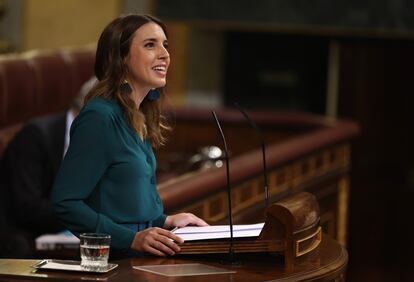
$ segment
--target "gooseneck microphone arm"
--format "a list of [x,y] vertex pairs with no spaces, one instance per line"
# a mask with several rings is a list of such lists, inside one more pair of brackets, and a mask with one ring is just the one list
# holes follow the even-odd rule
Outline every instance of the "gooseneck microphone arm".
[[265,192],[265,204],[266,208],[268,207],[269,203],[269,194],[268,190],[267,171],[266,160],[265,141],[264,136],[261,130],[257,125],[250,117],[247,113],[238,103],[234,103],[234,105],[243,115],[247,120],[251,126],[255,129],[261,140],[262,153],[263,165],[264,188]]
[[234,261],[233,230],[232,206],[231,195],[230,179],[229,164],[229,155],[227,146],[224,134],[219,121],[215,112],[216,111],[212,111],[213,116],[220,133],[224,146],[225,155],[226,167],[227,184],[228,202],[229,215],[230,235],[230,241],[229,256],[230,262]]

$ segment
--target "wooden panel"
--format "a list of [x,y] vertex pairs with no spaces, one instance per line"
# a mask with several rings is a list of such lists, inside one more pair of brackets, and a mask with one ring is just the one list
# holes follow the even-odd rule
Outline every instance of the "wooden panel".
[[414,114],[412,107],[414,103],[412,69],[414,62],[414,42],[401,40],[369,40],[361,38],[341,41],[341,61],[339,95],[339,115],[357,119],[363,129],[360,136],[353,144],[350,203],[349,234],[349,249],[352,254],[349,276],[351,281],[394,281],[396,276],[402,281],[414,281],[413,267],[408,263],[414,250],[414,244],[410,243],[410,236],[407,232],[407,227],[412,218],[412,200],[414,196],[414,152],[413,148],[414,140],[413,122]]
[[86,44],[97,41],[102,30],[112,19],[118,16],[121,10],[121,0],[108,0],[104,1],[96,0],[85,1],[79,0],[62,0],[58,1],[50,0],[25,0],[24,20],[22,46],[22,50],[38,49],[43,48],[47,49],[66,46],[77,46]]
[[[272,203],[292,193],[300,191],[308,191],[314,194],[319,201],[321,212],[321,223],[325,232],[335,238],[339,239],[341,244],[345,245],[347,237],[348,198],[349,182],[348,177],[351,149],[348,140],[357,132],[351,124],[338,122],[327,123],[319,128],[313,126],[287,130],[285,133],[277,123],[265,130],[266,137],[276,137],[281,139],[267,145],[268,180],[269,192]],[[160,193],[168,213],[190,211],[205,219],[212,224],[228,223],[228,203],[225,178],[225,168],[217,169],[211,169],[204,171],[196,171],[160,184]],[[225,119],[223,127],[234,134],[229,134],[230,143],[238,145],[230,163],[232,194],[232,204],[234,223],[252,223],[264,220],[264,207],[265,207],[262,169],[261,150],[257,149],[252,151],[250,142],[257,145],[252,138],[241,138],[242,142],[236,143],[237,137],[248,132],[249,128]],[[199,122],[189,122],[177,120],[178,127],[188,132],[195,130],[198,138],[175,142],[176,149],[192,145],[204,145],[205,140],[212,140],[217,137],[212,125],[199,126]],[[186,136],[183,132],[176,136]]]
[[[348,180],[342,176],[349,170],[350,156],[349,144],[345,143],[319,151],[283,166],[274,168],[268,171],[269,183],[269,194],[272,202],[276,201],[293,192],[302,191],[310,191],[317,196],[321,210],[321,224],[324,228],[324,232],[335,238],[340,239],[341,244],[346,245],[346,230],[348,198]],[[232,207],[234,219],[238,223],[244,223],[248,220],[260,221],[264,220],[264,201],[263,176],[260,174],[242,181],[232,186]],[[226,190],[222,190],[176,210],[171,210],[167,212],[181,212],[190,211],[205,219],[212,224],[226,223],[228,219],[228,202]],[[323,160],[318,168],[314,165],[318,158]],[[254,209],[254,215],[250,214]],[[246,216],[246,210],[250,212]]]
[[[252,254],[237,257],[244,263],[240,265],[224,264],[227,257],[215,255],[211,256],[192,256],[182,257],[178,256],[162,258],[148,256],[137,258],[112,261],[120,265],[115,270],[105,274],[84,273],[56,271],[34,271],[30,266],[34,264],[39,260],[0,260],[0,281],[80,281],[87,280],[122,281],[166,281],[208,281],[212,279],[219,281],[247,281],[251,282],[260,281],[344,281],[345,272],[348,259],[347,251],[336,242],[324,235],[319,251],[313,255],[308,256],[297,263],[292,271],[287,270],[279,257],[262,254]],[[199,263],[235,271],[235,273],[216,275],[202,275],[186,276],[166,277],[132,268],[136,266],[163,265],[177,265]]]
[[171,58],[171,64],[169,68],[168,84],[166,90],[167,90],[167,94],[171,100],[175,105],[182,105],[184,102],[184,96],[186,89],[187,65],[187,61],[188,32],[188,26],[178,23],[166,23],[168,30],[169,51]]

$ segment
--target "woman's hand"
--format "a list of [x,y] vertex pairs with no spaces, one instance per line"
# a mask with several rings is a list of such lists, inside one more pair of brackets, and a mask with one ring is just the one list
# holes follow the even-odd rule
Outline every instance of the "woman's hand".
[[189,213],[182,213],[174,215],[168,216],[167,217],[165,221],[164,228],[168,228],[167,229],[175,227],[183,227],[188,225],[199,226],[207,226],[208,224],[203,220],[193,214]]
[[156,227],[152,227],[136,233],[136,234],[132,243],[131,248],[137,251],[150,253],[159,256],[173,255],[180,251],[179,246],[175,242],[179,243],[183,243],[182,239],[173,233],[167,230],[160,228]]
[[[136,234],[132,243],[131,248],[137,251],[150,253],[159,256],[173,255],[180,252],[180,248],[177,244],[185,242],[180,237],[168,230],[156,227],[152,227],[136,233]],[[165,221],[164,228],[183,227],[188,225],[201,226],[205,226],[209,225],[205,221],[190,213],[181,213],[175,215],[167,216]]]

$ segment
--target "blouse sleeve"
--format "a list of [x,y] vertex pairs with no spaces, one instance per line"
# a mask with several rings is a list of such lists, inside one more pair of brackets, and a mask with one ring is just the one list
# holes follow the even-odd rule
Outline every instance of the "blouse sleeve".
[[111,234],[111,245],[115,248],[125,249],[130,248],[136,232],[116,223],[108,217],[93,210],[86,202],[89,196],[93,193],[96,186],[110,164],[110,158],[111,142],[116,142],[111,131],[111,123],[110,118],[107,114],[92,110],[86,110],[81,112],[74,122],[71,129],[71,138],[70,145],[55,180],[51,198],[54,211],[57,216],[65,225],[70,230],[77,234],[84,232],[94,232]]

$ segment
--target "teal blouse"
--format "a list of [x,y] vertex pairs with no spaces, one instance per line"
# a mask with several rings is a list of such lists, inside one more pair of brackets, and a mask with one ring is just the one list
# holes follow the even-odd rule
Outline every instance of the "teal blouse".
[[70,133],[70,144],[55,181],[51,197],[54,211],[57,216],[69,230],[76,234],[87,232],[94,232],[110,234],[112,247],[118,249],[130,248],[136,232],[126,226],[133,224],[148,227],[152,226],[163,227],[166,218],[160,198],[156,188],[156,180],[155,176],[156,162],[152,148],[148,140],[142,141],[135,132],[128,124],[119,105],[115,102],[100,98],[95,98],[88,103],[73,122]]

